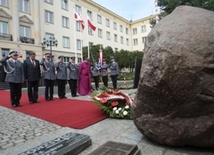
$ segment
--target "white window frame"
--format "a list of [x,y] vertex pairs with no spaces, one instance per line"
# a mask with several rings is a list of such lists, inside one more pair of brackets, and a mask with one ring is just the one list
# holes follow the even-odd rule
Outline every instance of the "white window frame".
[[120,39],[121,39],[121,44],[124,44],[124,40],[122,35]]
[[45,11],[45,22],[53,24],[54,22],[54,16],[53,12],[46,10]]
[[68,0],[61,0],[61,5],[62,9],[67,10],[68,10]]
[[76,43],[77,48],[75,49],[80,50],[81,50],[81,41],[82,40],[78,39],[77,38]]
[[117,42],[118,42],[118,38],[117,34],[114,34],[114,41]]
[[30,13],[30,1],[28,0],[20,0],[18,1],[19,5],[19,11],[23,12]]
[[102,38],[103,36],[102,29],[98,29],[98,37]]
[[3,34],[9,34],[9,23],[4,21],[0,21],[0,33]]
[[88,24],[88,33],[89,35],[93,35],[92,29]]
[[20,37],[25,37],[30,38],[31,34],[31,30],[29,26],[21,25],[19,26],[20,32],[19,30]]
[[133,38],[134,46],[138,45],[138,39],[136,37],[134,40]]
[[3,6],[8,6],[8,0],[0,0],[0,5]]
[[123,32],[123,27],[124,26],[120,25],[120,32]]
[[62,16],[62,27],[69,28],[69,18],[64,16]]
[[106,26],[109,27],[110,27],[110,20],[106,18]]
[[81,31],[81,25],[80,21],[76,21],[76,31]]
[[126,28],[126,29],[126,33],[128,36],[129,32],[128,28]]
[[78,14],[81,15],[81,10],[82,12],[81,7],[82,6],[77,5],[75,5],[75,9]]
[[107,30],[106,35],[107,40],[111,40],[111,36],[110,38],[111,35],[109,31],[108,32]]
[[45,0],[46,3],[53,4],[53,0]]
[[137,35],[137,28],[133,28],[133,35]]
[[141,32],[144,33],[148,30],[146,30],[146,25],[142,25],[144,26],[141,26]]
[[102,24],[102,16],[101,15],[97,15],[97,22],[100,24]]
[[115,22],[113,22],[113,26],[114,30],[117,30],[117,23]]
[[146,37],[142,37],[142,44],[145,44],[146,41]]
[[129,45],[129,39],[127,37],[126,41],[126,45],[130,46]]
[[54,34],[46,32],[45,34],[45,38],[48,39],[51,37],[52,38],[54,38]]
[[70,46],[70,38],[65,36],[63,36],[63,41],[62,39],[63,43],[63,48],[69,48]]

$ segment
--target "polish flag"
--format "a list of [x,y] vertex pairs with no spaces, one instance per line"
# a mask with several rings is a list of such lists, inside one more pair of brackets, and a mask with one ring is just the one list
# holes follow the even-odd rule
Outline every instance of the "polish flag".
[[79,14],[75,11],[74,12],[74,18],[81,23],[82,30],[84,30],[85,26],[83,19],[79,16],[81,15],[77,15]]
[[94,32],[96,29],[96,27],[93,23],[89,17],[87,17],[88,24],[91,28]]

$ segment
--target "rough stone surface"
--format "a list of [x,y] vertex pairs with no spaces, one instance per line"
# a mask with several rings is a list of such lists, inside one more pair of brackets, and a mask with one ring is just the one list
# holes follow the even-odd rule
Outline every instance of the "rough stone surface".
[[144,56],[141,71],[141,76],[133,107],[134,122],[139,130],[150,139],[158,143],[173,146],[181,146],[188,145],[200,147],[214,147],[214,61],[214,12],[198,8],[183,6],[177,8],[169,15],[160,21],[149,34],[146,43]]

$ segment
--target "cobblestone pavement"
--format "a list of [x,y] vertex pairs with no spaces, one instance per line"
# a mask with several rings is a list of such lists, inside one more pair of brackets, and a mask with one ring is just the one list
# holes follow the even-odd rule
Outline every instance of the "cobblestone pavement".
[[[100,122],[86,128],[80,130],[64,127],[59,126],[28,115],[5,108],[0,106],[0,155],[16,155],[41,144],[41,143],[49,141],[55,138],[70,132],[75,132],[90,135],[93,144],[79,155],[86,155],[101,145],[110,140],[120,142],[132,144],[136,144],[141,151],[141,155],[212,155],[214,154],[213,150],[202,149],[192,148],[172,148],[158,145],[146,139],[137,129],[134,124],[132,120],[106,119]],[[125,92],[134,97],[136,90],[126,90]],[[81,95],[78,99],[87,98],[84,96],[83,98]],[[89,97],[86,99],[90,99]]]

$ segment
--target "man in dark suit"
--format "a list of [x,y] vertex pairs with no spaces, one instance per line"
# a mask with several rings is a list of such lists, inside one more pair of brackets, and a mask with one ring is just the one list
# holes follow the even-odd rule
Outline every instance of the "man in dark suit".
[[38,98],[38,88],[39,80],[41,76],[40,67],[39,61],[35,59],[36,55],[35,52],[31,52],[30,51],[29,58],[24,61],[24,70],[25,80],[27,83],[28,92],[28,96],[30,104],[37,103],[39,103]]
[[21,106],[20,101],[22,94],[22,90],[21,92],[22,86],[23,81],[24,83],[24,76],[23,63],[20,61],[18,59],[19,52],[15,51],[11,51],[8,56],[4,57],[0,62],[1,63],[4,65],[4,69],[6,73],[6,77],[5,82],[6,80],[9,84],[10,88],[10,98],[12,107],[19,107]]

